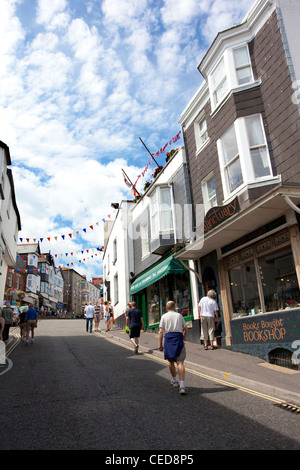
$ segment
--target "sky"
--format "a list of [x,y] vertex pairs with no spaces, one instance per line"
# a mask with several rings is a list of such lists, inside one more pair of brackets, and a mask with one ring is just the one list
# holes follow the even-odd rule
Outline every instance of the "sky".
[[[51,252],[57,266],[67,266],[86,276],[88,280],[102,274],[102,256],[97,248],[103,247],[103,220],[113,220],[117,212],[110,205],[133,197],[123,181],[122,168],[134,183],[151,159],[140,138],[154,155],[167,144],[165,152],[154,158],[160,165],[164,165],[167,151],[184,145],[178,122],[181,114],[203,81],[197,67],[218,32],[239,23],[253,4],[251,0],[0,0],[0,138],[10,149],[16,197],[21,219],[22,229],[19,233],[19,243],[39,241],[42,252]],[[153,161],[143,178],[139,178],[137,188],[142,190],[145,182],[150,180],[156,165]]]

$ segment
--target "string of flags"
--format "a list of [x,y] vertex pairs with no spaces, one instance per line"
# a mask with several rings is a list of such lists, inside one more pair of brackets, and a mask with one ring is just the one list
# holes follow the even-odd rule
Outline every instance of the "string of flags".
[[180,131],[171,139],[158,151],[154,154],[152,154],[152,158],[151,159],[145,167],[143,171],[137,178],[134,185],[135,188],[138,181],[138,180],[146,174],[154,158],[153,159],[154,156],[157,157],[161,154],[164,153],[168,145],[173,145],[171,144],[178,142],[176,141],[180,139],[180,135],[181,131]]
[[[35,243],[39,241],[41,242],[46,241],[50,242],[53,241],[74,239],[77,235],[79,238],[81,231],[87,234],[87,230],[93,230],[98,227],[100,222],[98,220],[98,222],[80,230],[70,232],[70,233],[60,235],[52,236],[46,236],[39,238],[35,238],[23,237],[19,238],[21,244],[22,243]],[[109,218],[107,219],[111,219],[111,214],[110,214],[106,216]],[[102,218],[101,221],[104,222],[106,221],[106,218]]]

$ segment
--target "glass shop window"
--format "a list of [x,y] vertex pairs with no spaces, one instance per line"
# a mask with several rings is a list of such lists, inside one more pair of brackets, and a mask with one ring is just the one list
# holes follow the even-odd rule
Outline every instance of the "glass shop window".
[[253,313],[261,313],[261,307],[259,297],[258,286],[254,262],[253,260],[243,265],[232,268],[229,272],[229,277],[233,311],[233,318],[237,318],[242,316],[246,316]]
[[159,284],[155,283],[147,287],[147,293],[148,315],[148,326],[153,325],[159,322],[160,318],[160,305]]
[[290,246],[275,252],[267,255],[258,259],[261,280],[264,298],[266,312],[298,307],[300,302],[300,295],[294,262],[292,252]]

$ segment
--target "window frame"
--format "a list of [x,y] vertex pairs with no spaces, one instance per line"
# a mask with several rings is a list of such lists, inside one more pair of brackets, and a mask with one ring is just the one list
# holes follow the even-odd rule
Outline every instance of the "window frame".
[[[202,151],[209,141],[210,140],[207,127],[207,120],[205,115],[203,111],[199,118],[195,121],[194,126],[194,130],[196,145],[196,155],[197,157],[198,153]],[[202,130],[201,128],[201,123],[202,123],[205,122],[205,126]]]
[[[208,183],[215,180],[213,173],[214,172],[210,172],[201,182],[202,191],[204,206],[205,213],[206,213],[213,207],[217,206],[217,201],[216,190],[215,188],[214,196],[213,197],[209,197]],[[215,201],[215,205],[214,203],[213,201]]]
[[[262,116],[259,113],[239,118],[234,121],[217,141],[217,145],[222,182],[224,197],[225,200],[239,192],[243,187],[249,184],[261,182],[269,180],[274,177],[270,157],[267,140],[264,128]],[[256,116],[260,116],[260,122],[264,143],[260,146],[265,148],[266,152],[266,156],[270,173],[264,176],[256,177],[253,164],[250,145],[246,123],[248,119],[255,117]],[[227,134],[232,127],[234,128],[238,151],[238,157],[240,161],[241,170],[243,182],[231,191],[230,183],[226,169],[237,159],[237,156],[233,157],[229,162],[225,163],[222,138]]]
[[[161,234],[175,233],[174,208],[173,197],[173,193],[172,188],[167,185],[157,186],[153,192],[150,196],[150,218],[151,240],[155,239],[155,238]],[[162,223],[161,219],[162,213],[167,211],[171,212],[172,218],[172,227],[162,229]],[[162,202],[161,190],[165,189],[169,190],[170,194],[170,205],[169,209],[164,208],[164,204]],[[157,214],[157,219],[158,223],[153,224],[153,220]],[[156,194],[156,201],[158,201],[154,204],[151,202]],[[155,208],[155,211],[152,210]]]

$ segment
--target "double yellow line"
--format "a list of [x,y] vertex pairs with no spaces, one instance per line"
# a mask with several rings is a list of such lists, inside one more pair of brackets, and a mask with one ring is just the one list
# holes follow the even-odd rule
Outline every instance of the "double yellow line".
[[[188,372],[194,375],[214,382],[243,392],[249,394],[265,399],[278,404],[282,404],[283,400],[281,400],[263,393],[229,382],[226,380],[219,379],[203,373],[194,370],[189,368],[185,367],[186,372]],[[166,364],[166,360],[164,359],[148,353],[143,353],[143,356],[147,357],[153,360]],[[127,349],[133,350],[132,348],[124,344],[120,341],[118,341],[110,337],[103,337],[108,340],[113,342]]]

